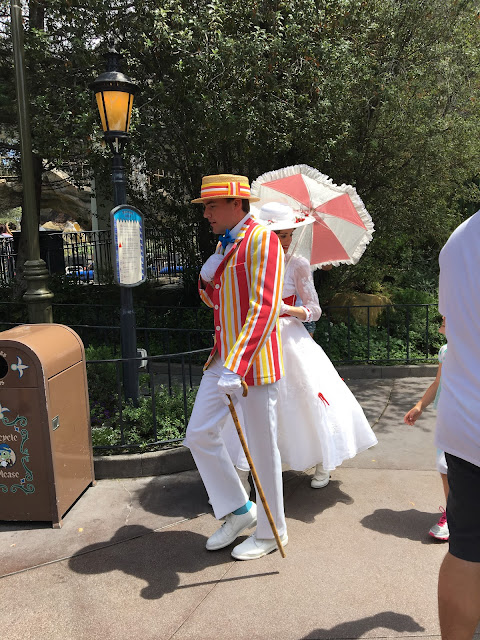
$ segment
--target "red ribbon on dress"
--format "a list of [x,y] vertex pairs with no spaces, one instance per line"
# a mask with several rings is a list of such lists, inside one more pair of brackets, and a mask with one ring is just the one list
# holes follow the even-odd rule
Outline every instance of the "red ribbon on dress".
[[328,401],[326,399],[320,391],[318,394],[318,396],[322,401],[325,405],[329,405]]

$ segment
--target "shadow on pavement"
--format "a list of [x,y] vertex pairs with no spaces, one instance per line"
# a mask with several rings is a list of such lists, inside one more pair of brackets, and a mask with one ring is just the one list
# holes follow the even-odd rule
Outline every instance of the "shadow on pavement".
[[330,629],[317,629],[313,631],[307,636],[302,637],[301,640],[325,640],[335,638],[339,640],[344,639],[352,640],[364,637],[365,634],[374,629],[379,628],[385,628],[397,632],[405,632],[414,633],[423,632],[425,629],[421,626],[410,616],[389,611],[386,611],[372,616],[339,624]]
[[326,510],[335,506],[339,503],[349,505],[355,503],[352,497],[341,490],[341,482],[337,480],[330,480],[329,484],[325,487],[320,489],[312,489],[310,486],[311,476],[301,475],[301,481],[297,485],[294,492],[285,492],[285,509],[286,517],[308,523],[313,523],[316,516],[320,515]]
[[179,518],[191,518],[204,513],[211,513],[211,508],[208,502],[208,497],[202,481],[197,470],[169,476],[156,476],[145,486],[137,492],[137,502],[147,512],[163,516]]
[[394,379],[384,380],[365,380],[365,381],[354,379],[356,380],[347,380],[347,384],[361,406],[371,426],[375,424],[385,410],[394,384]]
[[[191,518],[205,513],[213,515],[203,483],[197,471],[192,471],[167,477],[163,476],[155,477],[137,493],[137,499],[140,506],[147,512],[166,517],[183,518]],[[286,516],[307,523],[313,523],[316,516],[320,515],[327,509],[334,507],[337,503],[352,504],[354,499],[340,489],[341,481],[331,480],[327,487],[315,490],[310,487],[311,476],[306,474],[292,471],[286,471],[283,476],[284,480],[284,487]],[[255,492],[252,488],[251,499],[255,500]],[[250,475],[250,482],[253,488],[253,480]]]
[[[69,560],[69,568],[78,574],[89,575],[120,571],[137,578],[148,584],[141,589],[141,597],[151,600],[161,598],[164,594],[175,591],[180,585],[179,574],[200,572],[218,565],[232,563],[229,548],[210,554],[205,548],[206,537],[193,532],[164,530],[157,532],[140,525],[128,525],[120,528],[110,540],[85,547]],[[184,588],[198,585],[184,585]]]
[[431,379],[425,378],[420,380],[416,379],[394,379],[387,405],[381,419],[375,428],[376,435],[384,435],[394,433],[400,428],[405,430],[412,429],[416,429],[429,434],[432,430],[431,420],[435,416],[431,411],[427,412],[420,420],[418,420],[414,427],[410,427],[403,422],[403,418],[405,414],[418,400],[431,383]]
[[366,528],[388,535],[392,535],[400,538],[404,538],[424,544],[444,544],[441,542],[428,535],[428,531],[436,522],[439,516],[435,514],[423,512],[413,509],[402,511],[396,511],[389,509],[378,509],[373,513],[363,518],[360,522]]
[[14,531],[18,531],[35,530],[52,529],[52,523],[44,521],[0,521],[0,532]]

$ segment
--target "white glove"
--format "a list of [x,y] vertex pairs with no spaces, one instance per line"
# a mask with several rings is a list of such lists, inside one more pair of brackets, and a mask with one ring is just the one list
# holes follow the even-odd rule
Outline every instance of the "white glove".
[[231,371],[223,366],[223,371],[221,376],[217,384],[220,394],[224,402],[228,405],[229,401],[226,394],[233,395],[239,392],[242,388],[241,383],[242,379],[240,375]]
[[206,261],[202,267],[200,272],[200,276],[204,282],[211,282],[220,264],[223,260],[224,256],[220,254],[212,254]]

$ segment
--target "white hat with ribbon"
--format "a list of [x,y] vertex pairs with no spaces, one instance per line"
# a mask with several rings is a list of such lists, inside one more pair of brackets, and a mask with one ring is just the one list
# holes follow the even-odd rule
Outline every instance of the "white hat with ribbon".
[[308,225],[315,222],[315,218],[311,215],[305,212],[296,212],[291,206],[278,202],[270,202],[262,206],[260,210],[256,209],[253,213],[255,220],[265,226],[270,230],[275,231],[285,229],[292,229]]

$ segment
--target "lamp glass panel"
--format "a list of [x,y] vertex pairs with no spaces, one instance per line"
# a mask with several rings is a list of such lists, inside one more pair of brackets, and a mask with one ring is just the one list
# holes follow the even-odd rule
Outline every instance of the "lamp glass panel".
[[[133,97],[128,93],[121,91],[105,91],[96,93],[97,103],[100,113],[102,125],[104,131],[123,131],[128,132]],[[105,103],[106,118],[105,118],[103,101]],[[103,100],[102,102],[102,92],[103,94]]]
[[96,92],[96,97],[98,109],[100,114],[103,131],[107,131],[107,127],[106,122],[104,109],[102,97],[102,92],[98,92],[97,94]]

